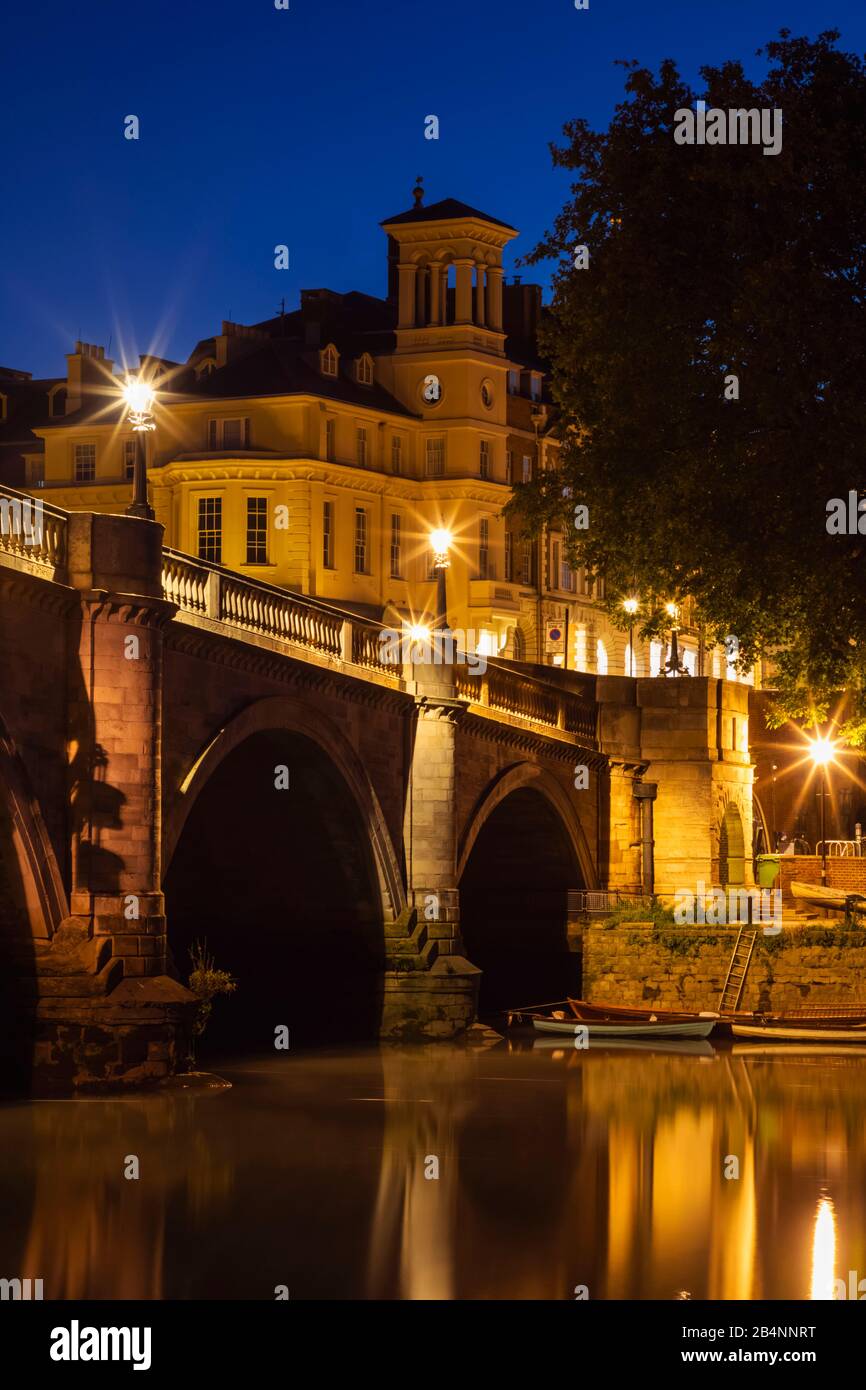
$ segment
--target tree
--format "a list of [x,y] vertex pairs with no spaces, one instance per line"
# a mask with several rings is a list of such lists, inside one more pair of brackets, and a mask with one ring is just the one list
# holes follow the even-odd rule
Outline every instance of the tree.
[[[566,145],[551,148],[555,165],[575,171],[570,198],[528,263],[557,257],[553,301],[541,330],[541,346],[550,361],[562,446],[558,467],[517,489],[510,513],[528,533],[544,522],[567,527],[576,503],[589,507],[589,530],[569,533],[573,559],[606,574],[611,614],[634,589],[644,598],[642,636],[660,631],[662,600],[691,601],[712,642],[736,635],[743,669],[768,652],[779,662],[780,717],[824,716],[832,691],[850,691],[848,735],[866,743],[866,535],[828,533],[830,500],[863,496],[866,419],[864,276],[866,237],[866,70],[858,57],[838,50],[836,30],[809,41],[783,32],[763,49],[764,80],[748,79],[739,60],[700,69],[705,91],[693,92],[669,59],[655,73],[626,62],[625,94],[607,130],[596,133],[580,118],[565,125]],[[701,98],[709,109],[781,109],[782,149],[767,155],[760,144],[681,144],[674,141],[675,115]],[[587,269],[575,269],[579,244],[589,249]]]

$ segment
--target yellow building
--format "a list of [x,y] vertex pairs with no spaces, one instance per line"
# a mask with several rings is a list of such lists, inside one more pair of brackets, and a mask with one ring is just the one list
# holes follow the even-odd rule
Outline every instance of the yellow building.
[[[555,424],[534,337],[541,308],[540,286],[504,283],[502,256],[516,229],[453,199],[425,207],[418,187],[413,208],[383,222],[388,248],[388,297],[320,290],[302,291],[300,309],[252,326],[223,322],[220,334],[199,342],[184,365],[144,356],[139,370],[156,388],[155,430],[148,438],[148,493],[168,546],[394,625],[429,620],[436,605],[429,533],[442,526],[455,536],[448,579],[448,622],[470,635],[474,650],[611,674],[656,674],[666,654],[660,648],[628,653],[628,634],[613,629],[603,611],[603,583],[568,567],[562,535],[526,542],[508,528],[501,514],[513,480],[530,478],[556,447]],[[121,378],[100,347],[78,343],[64,380],[48,383],[46,422],[32,431],[44,447],[24,456],[28,489],[62,507],[121,512],[128,504],[136,442],[120,394]],[[685,639],[685,660],[696,670],[697,642]],[[705,665],[706,674],[720,674],[718,653]]]

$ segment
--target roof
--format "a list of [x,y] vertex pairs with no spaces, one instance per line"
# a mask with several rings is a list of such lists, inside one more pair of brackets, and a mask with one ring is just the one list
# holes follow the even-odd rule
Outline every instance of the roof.
[[517,234],[517,229],[497,218],[493,217],[458,200],[448,198],[426,207],[421,205],[382,221],[381,226],[444,221],[459,218],[471,218],[489,223],[504,228]]

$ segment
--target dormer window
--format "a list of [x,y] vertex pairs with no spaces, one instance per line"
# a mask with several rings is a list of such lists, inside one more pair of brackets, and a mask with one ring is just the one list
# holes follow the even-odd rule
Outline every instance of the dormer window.
[[338,374],[338,369],[339,355],[333,344],[329,344],[320,354],[321,373],[325,376],[336,378]]
[[373,385],[373,359],[369,354],[365,353],[356,361],[356,378],[358,383],[369,386]]
[[214,358],[207,358],[198,364],[196,371],[196,377],[198,381],[204,380],[211,376],[216,369],[216,362]]
[[7,398],[4,394],[0,393],[0,422],[5,421],[8,413]]
[[49,403],[49,410],[51,418],[63,417],[66,413],[67,391],[65,387],[58,387],[51,393]]

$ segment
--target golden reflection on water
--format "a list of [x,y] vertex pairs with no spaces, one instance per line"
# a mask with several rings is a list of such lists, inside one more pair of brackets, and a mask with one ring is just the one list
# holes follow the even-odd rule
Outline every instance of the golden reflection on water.
[[[262,1059],[228,1070],[234,1089],[215,1095],[172,1094],[124,1101],[19,1106],[0,1111],[0,1277],[43,1278],[46,1298],[273,1298],[276,1284],[288,1285],[291,1298],[571,1299],[583,1284],[592,1299],[674,1299],[685,1289],[693,1299],[833,1299],[837,1270],[866,1270],[866,1056],[862,1050],[706,1046],[658,1051],[597,1046],[584,1050],[510,1042],[482,1051],[445,1046],[357,1050]],[[140,1157],[141,1179],[125,1181],[124,1160],[131,1153]]]
[[822,1197],[818,1203],[815,1214],[812,1248],[812,1268],[810,1292],[810,1300],[835,1300],[836,1222],[835,1213],[832,1202],[828,1197]]

